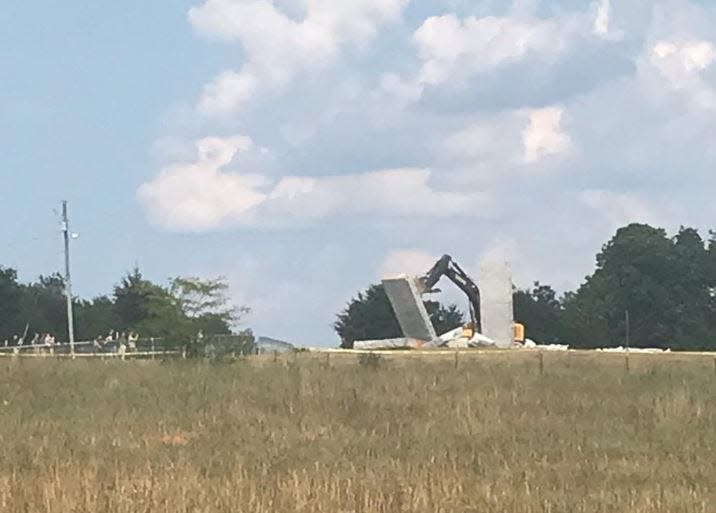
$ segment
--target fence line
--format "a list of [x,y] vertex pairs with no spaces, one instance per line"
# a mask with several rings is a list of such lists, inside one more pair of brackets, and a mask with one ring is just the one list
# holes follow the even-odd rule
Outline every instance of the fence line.
[[31,353],[25,354],[0,352],[0,358],[15,358],[19,357],[24,358],[93,358],[103,359],[108,358],[110,359],[119,358],[123,360],[128,359],[144,357],[148,357],[169,356],[178,357],[184,354],[180,351],[158,351],[150,352],[133,352],[119,353],[115,352],[101,353],[76,353],[73,355],[69,353]]

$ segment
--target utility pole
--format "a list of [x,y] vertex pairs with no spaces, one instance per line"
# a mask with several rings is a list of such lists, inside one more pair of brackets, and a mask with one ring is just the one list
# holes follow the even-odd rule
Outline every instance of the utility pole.
[[62,201],[62,227],[64,239],[65,271],[65,288],[67,307],[67,312],[68,332],[71,356],[74,360],[75,355],[74,346],[74,329],[73,306],[71,282],[69,245],[72,234],[70,232],[68,216],[67,201]]

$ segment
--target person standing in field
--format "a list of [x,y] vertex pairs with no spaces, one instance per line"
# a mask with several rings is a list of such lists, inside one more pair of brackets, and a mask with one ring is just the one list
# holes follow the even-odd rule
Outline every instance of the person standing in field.
[[122,360],[124,360],[127,351],[127,347],[125,339],[121,338],[123,339],[120,339],[119,344],[117,351]]
[[139,339],[139,335],[135,332],[132,330],[130,330],[128,336],[127,341],[128,339],[128,350],[131,352],[136,352],[137,348],[137,343]]
[[49,354],[54,354],[55,337],[51,334],[47,333],[44,338],[44,341],[45,345],[49,350]]

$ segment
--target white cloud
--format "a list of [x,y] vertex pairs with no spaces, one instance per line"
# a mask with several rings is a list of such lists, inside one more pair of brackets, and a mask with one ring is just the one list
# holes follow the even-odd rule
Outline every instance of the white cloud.
[[385,73],[381,78],[381,89],[392,97],[397,99],[403,103],[408,104],[419,100],[423,92],[423,86],[415,81],[404,79],[395,73]]
[[716,110],[716,89],[705,76],[716,60],[716,48],[711,41],[703,40],[660,40],[647,48],[639,60],[639,77],[642,85],[649,94],[655,96],[659,102],[664,92],[678,93],[688,100],[691,107],[697,110]]
[[179,227],[190,230],[199,230],[219,226],[228,219],[239,217],[264,201],[267,196],[255,189],[260,180],[255,177],[222,172],[238,152],[251,150],[252,144],[249,138],[239,136],[227,139],[207,138],[197,142],[197,159],[194,163],[173,165],[163,169],[155,179],[140,186],[138,190],[138,197],[147,209],[152,219],[158,224],[169,227]]
[[[444,89],[452,91],[474,90],[475,77],[489,78],[488,84],[481,84],[484,89],[500,74],[508,74],[511,80],[530,79],[515,72],[518,66],[523,66],[539,79],[536,87],[550,87],[542,83],[544,70],[559,64],[566,67],[578,67],[582,50],[605,41],[619,41],[624,34],[610,30],[610,5],[608,0],[600,0],[584,11],[562,11],[550,18],[537,15],[538,2],[513,0],[511,7],[500,15],[489,15],[460,17],[453,13],[427,17],[413,35],[420,68],[400,79],[388,74],[382,85],[384,92],[406,104],[416,101],[429,91]],[[581,71],[582,80],[591,81],[590,71]],[[529,105],[529,99],[522,105]],[[561,83],[554,87],[564,87]]]
[[579,198],[581,203],[595,211],[602,220],[602,224],[607,224],[607,231],[612,231],[627,224],[637,222],[661,225],[663,218],[657,209],[636,194],[629,192],[618,192],[601,189],[588,189],[581,192]]
[[489,182],[493,179],[512,178],[512,174],[525,170],[525,165],[533,165],[549,157],[563,154],[569,151],[572,145],[570,136],[565,132],[562,126],[563,108],[558,105],[537,109],[520,109],[499,114],[469,125],[463,129],[447,136],[443,144],[445,155],[454,163],[462,167],[467,166],[474,173],[481,173],[474,179],[481,179]]
[[390,251],[386,256],[380,266],[379,273],[381,277],[390,277],[405,274],[419,276],[425,274],[437,262],[438,258],[430,253],[419,249],[402,249]]
[[419,80],[423,84],[436,85],[446,82],[455,71],[463,66],[469,66],[473,72],[487,71],[507,62],[520,60],[531,52],[557,53],[564,48],[563,34],[558,25],[552,20],[533,20],[525,21],[514,18],[489,16],[483,18],[469,17],[461,20],[453,14],[428,18],[416,32],[414,38],[419,50],[420,57],[423,62]]
[[403,8],[410,0],[352,0],[349,4],[330,0],[303,0],[303,18],[297,21],[285,13],[271,0],[207,0],[200,6],[189,9],[188,17],[191,24],[201,34],[229,41],[240,41],[249,51],[266,52],[272,45],[275,52],[288,52],[289,43],[297,44],[301,50],[331,51],[338,44],[349,41],[360,42],[375,35],[378,24],[398,18]]
[[532,163],[537,161],[546,156],[555,155],[566,152],[571,144],[570,137],[562,131],[561,123],[563,111],[560,107],[547,107],[547,108],[531,110],[528,114],[529,123],[523,132],[524,158],[525,162]]
[[167,228],[181,230],[209,230],[232,224],[241,224],[251,226],[280,226],[343,215],[410,217],[433,216],[440,217],[485,215],[485,194],[441,191],[435,189],[429,184],[430,170],[411,168],[381,170],[359,174],[318,177],[286,176],[272,184],[265,176],[244,174],[225,170],[239,152],[251,151],[253,146],[249,138],[239,136],[230,138],[206,138],[197,143],[197,159],[195,163],[173,165],[163,169],[155,179],[140,186],[138,196],[154,222]]
[[235,114],[262,87],[284,86],[300,69],[320,67],[335,59],[343,45],[351,44],[360,46],[375,35],[380,25],[398,18],[409,0],[352,0],[348,2],[336,2],[332,0],[307,0],[303,1],[304,15],[301,20],[295,20],[269,0],[206,0],[202,5],[189,10],[188,19],[197,32],[209,37],[240,43],[245,53],[245,62],[241,71],[225,71],[206,87],[199,103],[200,112],[214,116]]
[[621,41],[624,37],[624,32],[620,30],[615,30],[612,28],[613,22],[612,5],[610,0],[597,0],[596,5],[596,14],[593,27],[593,33],[600,38],[613,41]]
[[519,249],[520,245],[518,241],[511,237],[506,237],[502,235],[494,238],[486,244],[478,262],[474,264],[473,275],[479,275],[480,262],[487,261],[491,261],[502,262],[500,261],[513,262],[518,257],[520,253]]
[[609,34],[610,12],[611,7],[610,0],[600,0],[597,7],[597,14],[594,23],[594,33],[601,36],[605,36]]
[[683,80],[697,74],[706,69],[716,60],[716,50],[710,41],[701,41],[681,44],[667,41],[660,41],[653,46],[652,50],[651,63],[669,80],[678,87]]
[[235,113],[247,102],[252,99],[259,85],[259,79],[249,71],[234,72],[229,70],[222,73],[205,86],[198,107],[200,112],[206,115],[218,115]]

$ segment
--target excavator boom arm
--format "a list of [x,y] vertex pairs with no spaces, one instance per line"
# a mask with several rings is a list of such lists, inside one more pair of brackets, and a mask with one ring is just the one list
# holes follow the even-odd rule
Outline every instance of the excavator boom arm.
[[477,285],[449,255],[444,255],[420,280],[425,292],[433,291],[434,287],[443,276],[449,279],[467,295],[470,303],[471,317],[474,327],[477,332],[481,332],[480,313],[480,291]]

